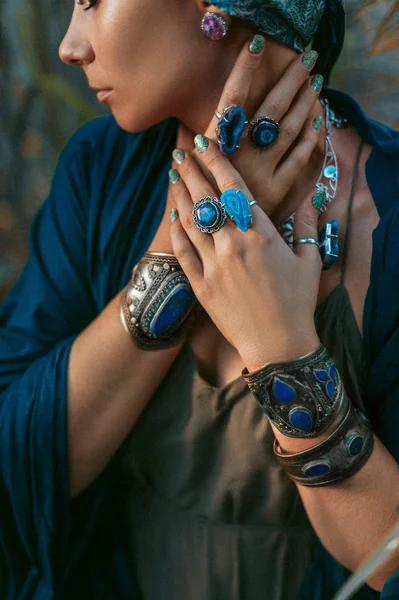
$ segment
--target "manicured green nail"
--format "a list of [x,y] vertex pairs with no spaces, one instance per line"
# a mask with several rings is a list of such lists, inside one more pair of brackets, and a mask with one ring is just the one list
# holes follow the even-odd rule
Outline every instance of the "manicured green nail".
[[254,35],[250,41],[249,45],[249,49],[250,53],[256,55],[260,54],[263,49],[265,42],[265,38],[261,35],[256,34],[258,35]]
[[179,165],[184,161],[185,157],[185,155],[184,150],[177,148],[176,149],[172,151],[174,152],[172,154],[173,158],[178,165]]
[[313,129],[317,131],[319,130],[323,121],[323,117],[322,116],[318,116],[313,119],[312,124]]
[[202,153],[206,151],[209,145],[209,143],[206,137],[201,134],[197,134],[194,139],[194,142],[197,149],[200,153]]
[[312,70],[316,62],[318,57],[318,53],[314,50],[310,50],[304,54],[301,60],[304,65],[308,70]]
[[319,92],[321,89],[323,85],[324,81],[324,79],[322,75],[319,74],[312,77],[311,81],[311,85],[312,89],[316,92]]
[[177,220],[178,218],[178,210],[176,208],[172,208],[170,211],[170,221],[173,222]]
[[176,184],[180,179],[180,176],[177,170],[175,169],[171,169],[168,174],[169,176],[169,180],[172,184]]

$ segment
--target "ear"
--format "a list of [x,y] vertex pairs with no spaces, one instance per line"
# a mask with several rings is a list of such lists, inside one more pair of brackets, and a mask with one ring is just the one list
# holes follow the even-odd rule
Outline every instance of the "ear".
[[230,26],[231,22],[231,17],[223,11],[217,7],[212,4],[209,4],[203,0],[195,0],[196,3],[200,10],[203,16],[206,12],[213,12],[222,16],[226,22],[227,26]]

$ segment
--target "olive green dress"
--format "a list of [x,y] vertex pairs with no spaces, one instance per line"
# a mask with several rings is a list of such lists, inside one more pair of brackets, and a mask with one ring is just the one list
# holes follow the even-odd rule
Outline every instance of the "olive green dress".
[[[311,558],[315,536],[294,483],[289,479],[273,454],[272,447],[274,436],[268,420],[259,408],[242,377],[219,389],[212,387],[199,376],[191,349],[186,344],[122,449],[121,466],[128,490],[130,548],[135,567],[135,575],[141,600],[294,600]],[[358,403],[366,365],[361,337],[343,280],[347,241],[342,256],[341,282],[316,310],[316,325],[321,340],[335,359],[352,399]]]

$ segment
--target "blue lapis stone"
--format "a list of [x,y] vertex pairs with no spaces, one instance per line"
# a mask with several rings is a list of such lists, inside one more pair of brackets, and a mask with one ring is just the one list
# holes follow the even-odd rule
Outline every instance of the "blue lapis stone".
[[280,402],[291,402],[295,400],[296,394],[295,389],[291,386],[282,381],[276,377],[274,380],[274,384],[273,393],[275,398]]
[[306,433],[310,433],[312,428],[312,418],[310,414],[306,411],[299,409],[295,409],[297,410],[290,412],[289,419],[292,425],[298,429]]
[[324,383],[328,381],[329,377],[329,374],[324,370],[315,370],[313,371],[315,376],[319,381]]
[[333,400],[334,399],[335,389],[335,385],[334,381],[330,380],[326,385],[326,391],[329,398]]
[[361,451],[364,445],[364,440],[362,436],[360,435],[354,435],[349,441],[347,446],[349,454],[352,456],[354,456],[358,455]]
[[156,337],[162,336],[166,334],[173,325],[178,325],[192,302],[194,295],[190,286],[184,283],[180,283],[170,293],[157,312],[151,322],[149,328],[149,332]]
[[335,379],[336,375],[336,368],[334,364],[330,369],[329,371],[329,375],[331,379]]
[[252,124],[250,130],[249,135],[251,143],[257,148],[265,148],[273,144],[276,140],[278,136],[279,132],[279,126],[274,122],[270,121],[265,118],[260,118]]
[[330,465],[329,461],[325,460],[319,461],[314,461],[305,465],[302,470],[306,476],[312,477],[319,476],[327,474],[330,470]]
[[227,190],[221,194],[220,200],[224,207],[227,213],[241,231],[247,232],[252,223],[252,217],[248,200],[242,192],[238,190]]
[[247,117],[244,109],[239,106],[233,105],[226,110],[218,123],[217,131],[218,135],[218,140],[220,151],[225,155],[230,155],[234,153],[238,145],[247,122]]
[[197,209],[197,218],[200,225],[204,227],[212,227],[216,222],[218,218],[218,213],[216,207],[212,203],[208,202],[204,202],[204,203],[200,205]]

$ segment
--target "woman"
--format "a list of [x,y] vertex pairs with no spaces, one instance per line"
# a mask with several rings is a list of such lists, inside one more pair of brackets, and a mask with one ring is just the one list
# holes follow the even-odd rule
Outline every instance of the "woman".
[[[32,226],[30,260],[1,310],[1,572],[6,598],[185,598],[331,598],[350,570],[355,570],[394,524],[399,486],[399,446],[394,433],[399,416],[397,242],[396,238],[399,134],[368,120],[348,96],[326,89],[323,93],[341,119],[334,117],[316,100],[321,90],[321,77],[312,77],[316,54],[304,50],[312,40],[320,53],[318,68],[327,76],[342,44],[342,8],[339,3],[309,2],[218,2],[207,6],[199,0],[77,1],[60,53],[62,60],[82,67],[100,100],[108,103],[114,117],[91,122],[74,135],[61,156],[49,197]],[[153,302],[171,287],[184,295],[185,309],[158,337],[153,316],[146,332],[144,297],[159,282]],[[396,555],[364,587],[361,598],[394,598],[399,596],[398,559]],[[340,258],[326,244],[337,239],[317,230],[336,220],[339,226]],[[270,364],[280,387],[280,414],[267,391]],[[336,450],[344,434],[360,433],[346,441],[347,458]],[[305,367],[309,364],[321,380],[310,384]],[[320,399],[311,408],[304,406],[309,390]],[[243,131],[243,112],[230,106],[244,107],[252,124]],[[304,463],[318,445],[325,453]],[[319,238],[324,244],[323,271],[318,249]],[[367,411],[373,426],[362,419],[357,408]],[[290,233],[294,211],[294,253]],[[248,385],[266,414],[259,411]],[[236,221],[224,219],[224,209]],[[318,474],[308,466],[317,462]]]

